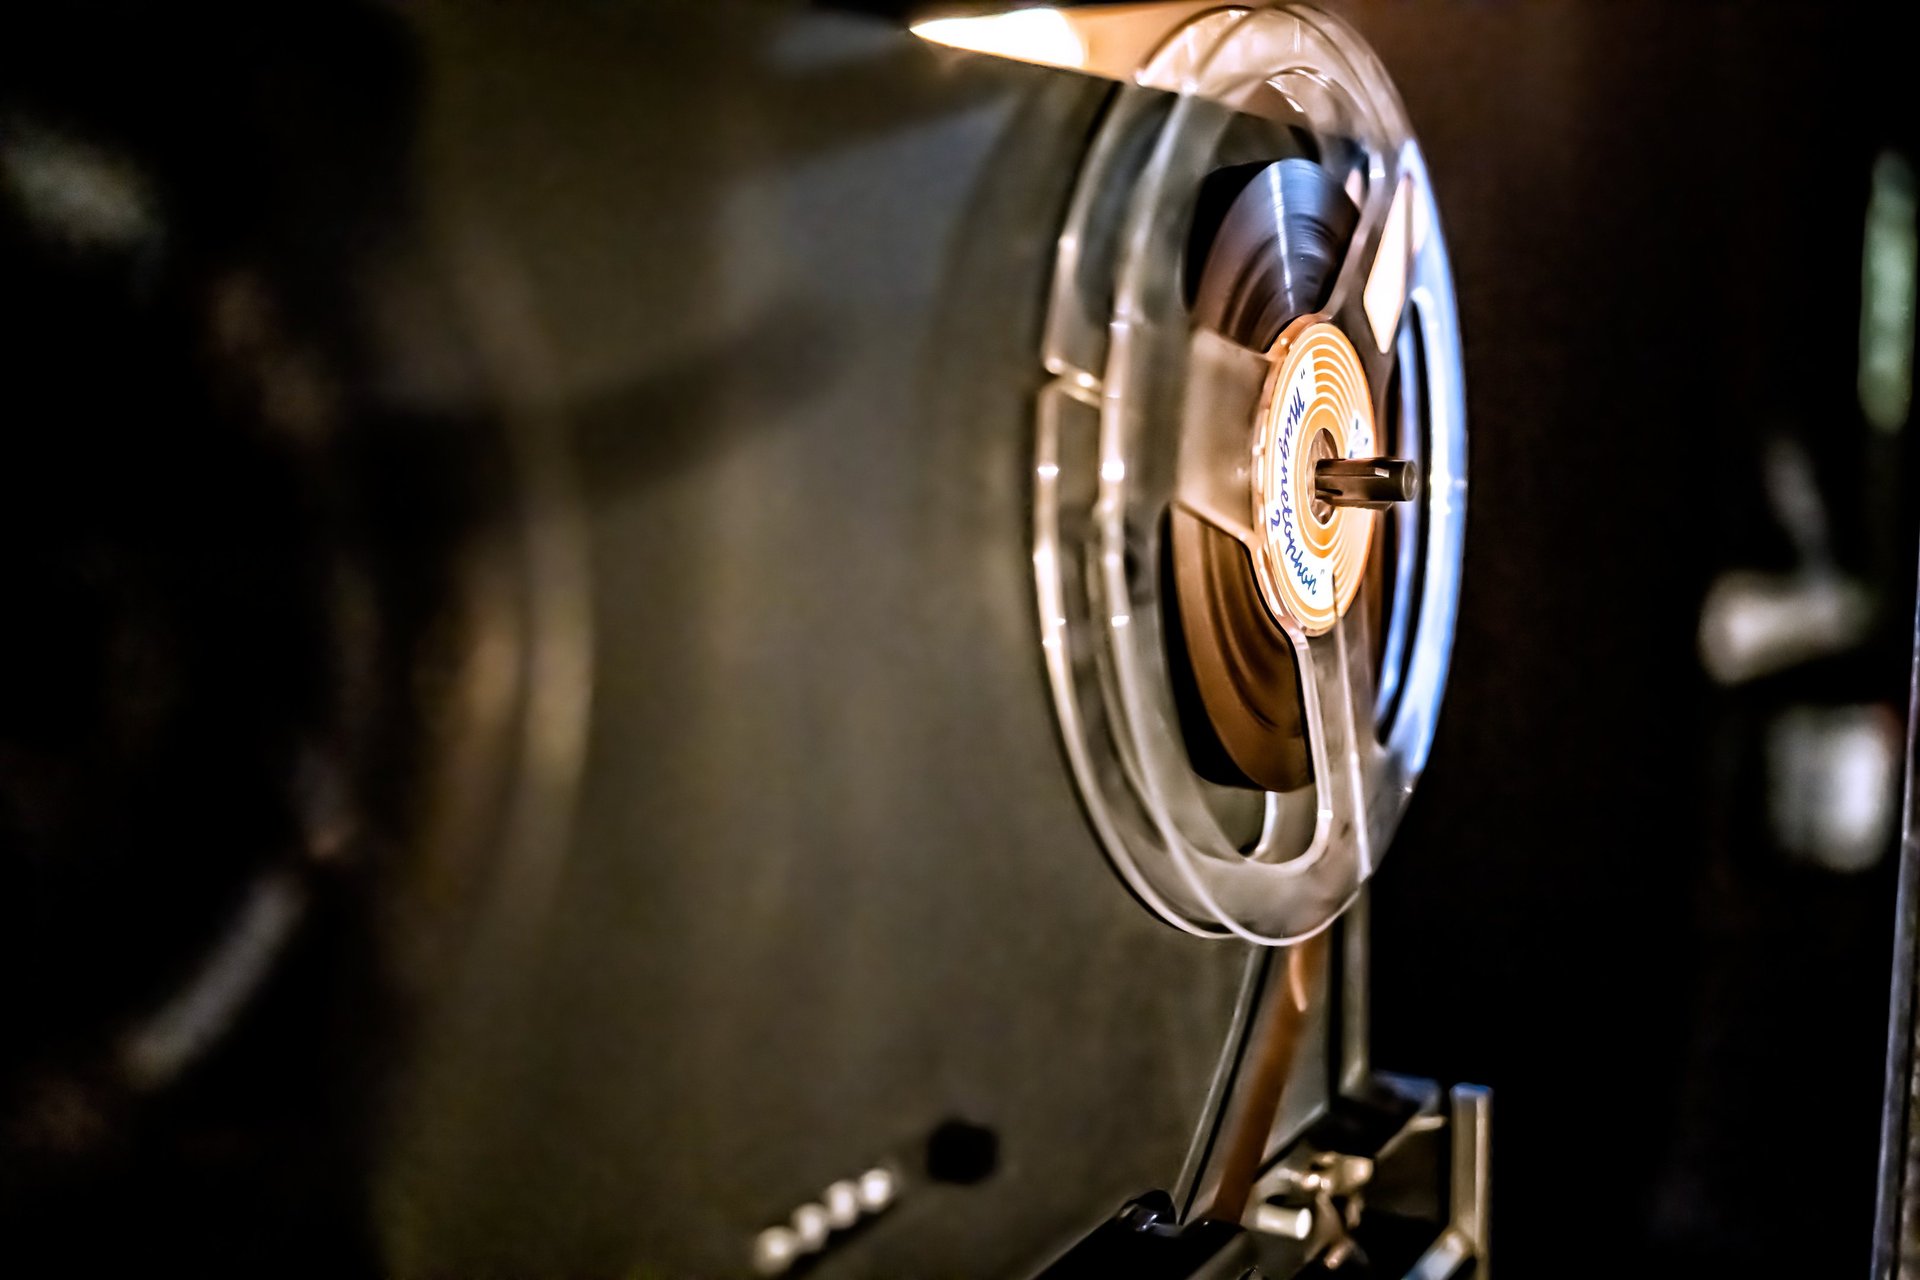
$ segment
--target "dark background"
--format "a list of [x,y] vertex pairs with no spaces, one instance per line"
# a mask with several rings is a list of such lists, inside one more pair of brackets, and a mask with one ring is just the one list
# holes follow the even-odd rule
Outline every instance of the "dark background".
[[[1756,740],[1770,710],[1798,700],[1904,703],[1913,537],[1910,445],[1877,453],[1855,402],[1862,218],[1872,157],[1890,143],[1912,147],[1911,45],[1864,7],[1620,4],[1355,6],[1349,11],[1395,76],[1430,159],[1454,257],[1467,355],[1472,487],[1462,616],[1447,706],[1429,770],[1377,890],[1377,1055],[1384,1066],[1494,1085],[1497,1258],[1510,1274],[1848,1274],[1865,1268],[1872,1207],[1893,885],[1889,864],[1851,878],[1789,864],[1765,840]],[[1761,451],[1770,433],[1796,438],[1816,460],[1845,563],[1874,581],[1885,605],[1881,644],[1729,694],[1708,684],[1695,653],[1700,600],[1710,577],[1732,566],[1785,569],[1793,560],[1761,494]],[[1897,509],[1882,497],[1889,482],[1908,490]]]

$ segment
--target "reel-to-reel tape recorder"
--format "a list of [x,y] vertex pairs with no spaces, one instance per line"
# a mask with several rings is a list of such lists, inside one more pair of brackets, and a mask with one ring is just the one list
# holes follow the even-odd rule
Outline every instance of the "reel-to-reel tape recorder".
[[[48,15],[0,100],[0,163],[20,310],[50,317],[23,382],[48,415],[80,407],[98,442],[49,459],[13,511],[24,530],[60,510],[70,541],[11,544],[50,585],[34,606],[75,663],[91,653],[144,692],[86,748],[7,724],[11,813],[47,778],[77,779],[66,814],[166,792],[217,741],[252,826],[206,829],[159,805],[130,864],[119,827],[16,823],[20,948],[60,956],[105,901],[144,955],[98,954],[59,1016],[27,1020],[4,1077],[13,1233],[84,1266],[119,1262],[135,1240],[206,1269],[387,1275],[1487,1276],[1489,1097],[1371,1070],[1365,893],[1433,748],[1459,599],[1467,485],[1465,390],[1451,268],[1431,175],[1387,71],[1350,26],[1313,6],[1126,5],[933,15],[919,27],[748,1],[660,6],[286,6],[196,28]],[[188,500],[94,509],[84,469],[149,456],[134,404],[187,440],[161,475]],[[247,547],[233,581],[202,572],[212,525]],[[97,352],[128,372],[98,386],[67,376]],[[89,1236],[100,1213],[154,1230]],[[209,128],[243,118],[227,155]],[[289,1265],[290,1238],[330,1242]]]
[[[1037,457],[1035,557],[1043,642],[1065,745],[1093,825],[1128,887],[1166,921],[1191,932],[1296,948],[1233,1060],[1214,1148],[1202,1150],[1181,1213],[1295,1236],[1248,1250],[1276,1274],[1367,1255],[1354,1239],[1369,1162],[1406,1137],[1391,1123],[1367,1151],[1321,1149],[1275,1118],[1283,1095],[1294,1122],[1360,1106],[1366,1090],[1363,924],[1343,931],[1345,1027],[1326,1074],[1306,1041],[1321,933],[1356,900],[1390,838],[1431,747],[1458,606],[1466,490],[1465,408],[1458,323],[1442,229],[1422,155],[1385,70],[1348,26],[1314,9],[1178,7],[1130,11],[1132,20],[1176,19],[1138,62],[1097,128],[1061,233],[1045,341]],[[1486,1254],[1486,1095],[1464,1089],[1455,1094],[1452,1218],[1426,1254],[1367,1274],[1451,1274]],[[1345,1217],[1299,1190],[1360,1167]],[[1150,1230],[1138,1205],[1127,1229],[1093,1243],[1101,1251]],[[1072,50],[1085,58],[1114,16],[1097,15]],[[1431,1100],[1398,1118],[1411,1126],[1436,1118]],[[936,34],[961,43],[978,30],[949,21]]]

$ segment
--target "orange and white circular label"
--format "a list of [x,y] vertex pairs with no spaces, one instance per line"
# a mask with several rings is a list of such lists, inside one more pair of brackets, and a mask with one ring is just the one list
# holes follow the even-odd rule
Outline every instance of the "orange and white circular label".
[[1281,358],[1269,382],[1255,448],[1253,505],[1262,551],[1256,558],[1257,577],[1270,608],[1296,619],[1310,636],[1330,631],[1354,600],[1364,573],[1377,513],[1361,508],[1336,508],[1314,499],[1315,464],[1327,458],[1357,459],[1377,456],[1373,408],[1362,365],[1351,343],[1337,327],[1320,321],[1284,333],[1275,348]]

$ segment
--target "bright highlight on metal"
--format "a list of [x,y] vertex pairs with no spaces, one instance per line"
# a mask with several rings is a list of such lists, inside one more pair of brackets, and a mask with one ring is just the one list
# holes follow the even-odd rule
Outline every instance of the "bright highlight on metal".
[[1085,65],[1087,48],[1066,16],[1054,8],[1030,8],[990,15],[929,20],[912,26],[911,33],[931,42],[965,50],[1046,65],[1077,69]]
[[929,19],[911,27],[913,34],[950,47],[1179,91],[1225,30],[1247,14],[1246,7],[1223,7],[1210,0],[1167,0],[1161,3],[1012,7],[996,13]]

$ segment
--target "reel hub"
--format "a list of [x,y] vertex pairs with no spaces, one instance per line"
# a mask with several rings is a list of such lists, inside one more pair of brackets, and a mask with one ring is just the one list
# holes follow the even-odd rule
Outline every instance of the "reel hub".
[[1375,459],[1374,411],[1363,368],[1351,343],[1336,326],[1323,322],[1297,322],[1269,355],[1280,357],[1262,407],[1251,469],[1255,479],[1254,498],[1260,553],[1253,559],[1263,599],[1273,614],[1291,616],[1311,635],[1325,634],[1351,606],[1362,581],[1378,514],[1360,505],[1336,505],[1337,499],[1321,495],[1317,481],[1323,463]]

